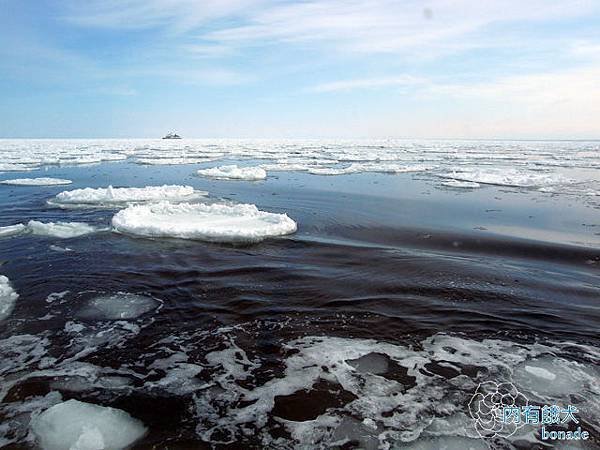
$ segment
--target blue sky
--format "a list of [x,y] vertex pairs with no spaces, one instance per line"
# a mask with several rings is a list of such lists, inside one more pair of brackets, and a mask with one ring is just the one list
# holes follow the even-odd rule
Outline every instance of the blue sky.
[[600,138],[600,2],[596,0],[518,0],[455,1],[345,0],[295,1],[273,0],[62,0],[0,0],[0,137],[155,137],[173,129],[188,137],[300,137],[565,138]]

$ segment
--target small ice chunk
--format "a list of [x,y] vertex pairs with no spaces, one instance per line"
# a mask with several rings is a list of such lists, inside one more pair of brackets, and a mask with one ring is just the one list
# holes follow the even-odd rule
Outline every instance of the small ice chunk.
[[38,178],[26,178],[6,180],[0,181],[1,184],[9,185],[22,186],[42,186],[65,185],[73,183],[71,180],[54,178],[44,177]]
[[285,214],[278,214],[261,211],[254,205],[248,204],[229,205],[225,204],[174,204],[167,202],[162,202],[157,204],[147,205],[131,206],[119,212],[113,217],[112,222],[115,231],[145,237],[166,237],[201,240],[216,242],[257,242],[269,237],[279,236],[294,233],[297,228],[296,223]]
[[9,279],[5,276],[0,275],[0,321],[6,319],[10,315],[14,308],[14,305],[19,296],[13,289],[10,284]]
[[16,224],[14,225],[0,227],[0,237],[6,237],[15,235],[20,234],[26,231],[27,227],[23,224]]
[[49,249],[56,252],[63,253],[70,252],[74,251],[71,248],[67,247],[61,247],[53,244],[49,246]]
[[46,450],[86,450],[123,449],[128,447],[143,436],[147,430],[141,421],[130,416],[127,412],[114,408],[101,406],[74,400],[69,400],[51,407],[32,420],[31,429],[40,447]]
[[451,180],[441,183],[444,186],[456,188],[479,188],[480,184],[476,182],[469,181]]
[[114,320],[133,319],[158,308],[161,303],[157,300],[150,297],[129,293],[120,292],[116,294],[100,296],[90,299],[79,312],[79,317],[88,318]]
[[56,195],[54,199],[49,200],[48,203],[52,205],[69,208],[88,207],[112,207],[134,203],[156,202],[165,200],[178,202],[179,201],[185,201],[206,195],[206,192],[199,191],[195,191],[193,187],[188,186],[170,185],[164,185],[162,186],[148,186],[141,188],[113,188],[111,185],[106,188],[87,188],[64,191]]
[[264,180],[267,176],[267,172],[261,167],[239,167],[236,165],[226,165],[217,167],[197,170],[198,175],[219,179],[240,180],[251,181]]
[[44,223],[32,220],[27,225],[33,234],[44,236],[54,237],[64,239],[77,237],[93,233],[99,230],[95,227],[84,223],[76,222],[54,222]]

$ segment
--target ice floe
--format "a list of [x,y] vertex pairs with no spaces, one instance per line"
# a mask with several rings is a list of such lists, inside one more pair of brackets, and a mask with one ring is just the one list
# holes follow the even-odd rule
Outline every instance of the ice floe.
[[46,450],[97,450],[112,449],[116,450],[128,448],[132,444],[144,436],[147,430],[143,423],[122,410],[83,402],[72,399],[55,405],[46,410],[32,421],[31,429],[40,447]]
[[447,174],[440,174],[439,176],[461,181],[504,186],[523,187],[540,187],[549,186],[573,182],[574,181],[559,174],[549,173],[538,173],[527,170],[511,168],[469,168]]
[[236,165],[225,165],[217,167],[197,170],[197,174],[203,176],[220,179],[240,180],[249,181],[256,181],[265,179],[267,177],[267,173],[265,169],[261,167],[239,167]]
[[470,181],[450,180],[451,181],[447,181],[440,183],[444,186],[456,188],[476,188],[480,187],[480,183]]
[[104,188],[85,188],[68,191],[64,191],[58,194],[52,199],[48,201],[49,204],[66,208],[107,207],[111,208],[123,206],[133,203],[140,203],[155,202],[166,200],[173,202],[187,201],[201,197],[206,195],[206,192],[193,190],[195,189],[189,186],[171,185],[165,185],[161,186],[148,186],[140,188],[131,187],[127,188],[115,188],[111,186]]
[[122,292],[114,294],[97,296],[88,300],[80,310],[78,314],[81,318],[92,319],[118,320],[135,319],[148,312],[157,310],[163,303],[153,298],[146,296]]
[[52,178],[46,177],[42,177],[38,178],[26,178],[6,180],[0,181],[0,184],[20,186],[46,186],[63,185],[67,185],[72,183],[72,181],[67,179]]
[[19,296],[13,289],[8,278],[6,276],[0,275],[0,321],[6,319],[12,312],[14,308],[14,305]]
[[257,242],[266,238],[290,234],[296,231],[297,227],[296,223],[285,214],[271,213],[259,210],[255,205],[245,204],[192,204],[186,203],[174,204],[167,202],[162,202],[157,204],[147,205],[135,205],[118,212],[111,221],[115,231],[138,236],[149,237],[166,237],[232,243]]
[[33,220],[30,220],[27,225],[27,229],[36,235],[52,237],[64,239],[78,237],[93,233],[101,230],[96,227],[85,223],[75,222],[51,222],[45,223]]
[[28,228],[23,224],[16,224],[14,225],[0,227],[0,237],[5,237],[17,235],[22,233],[28,230]]

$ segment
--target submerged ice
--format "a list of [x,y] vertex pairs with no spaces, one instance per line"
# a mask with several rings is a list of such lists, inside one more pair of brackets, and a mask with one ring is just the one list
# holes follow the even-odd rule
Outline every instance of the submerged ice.
[[78,237],[97,232],[99,229],[89,224],[77,222],[52,222],[46,223],[32,220],[27,223],[27,229],[36,235],[52,237],[64,239]]
[[90,299],[84,303],[78,314],[81,318],[90,319],[123,320],[137,318],[160,307],[161,302],[150,297],[146,296],[129,293],[120,292],[115,294],[98,296]]
[[118,450],[127,448],[142,437],[147,431],[143,423],[132,417],[126,412],[119,409],[101,406],[72,399],[55,405],[46,410],[32,421],[31,429],[40,447],[45,450]]
[[243,204],[191,204],[187,203],[175,204],[167,202],[162,202],[158,204],[131,206],[117,213],[112,220],[112,224],[115,231],[143,237],[166,237],[230,243],[257,242],[269,237],[281,236],[293,233],[298,229],[296,223],[285,214],[271,213],[259,210],[255,205]]
[[48,202],[49,204],[67,208],[88,207],[92,208],[99,207],[115,207],[124,206],[131,203],[140,203],[155,202],[165,200],[174,202],[191,200],[206,195],[206,192],[195,191],[193,187],[176,185],[164,185],[162,186],[148,186],[140,188],[131,187],[125,188],[116,188],[109,186],[106,188],[85,188],[61,192]]

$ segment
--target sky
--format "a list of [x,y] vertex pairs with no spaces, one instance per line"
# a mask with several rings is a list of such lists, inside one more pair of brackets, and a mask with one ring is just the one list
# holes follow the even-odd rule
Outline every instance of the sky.
[[600,0],[194,0],[0,0],[0,138],[23,137],[159,137],[172,130],[188,138],[413,138],[600,139]]

